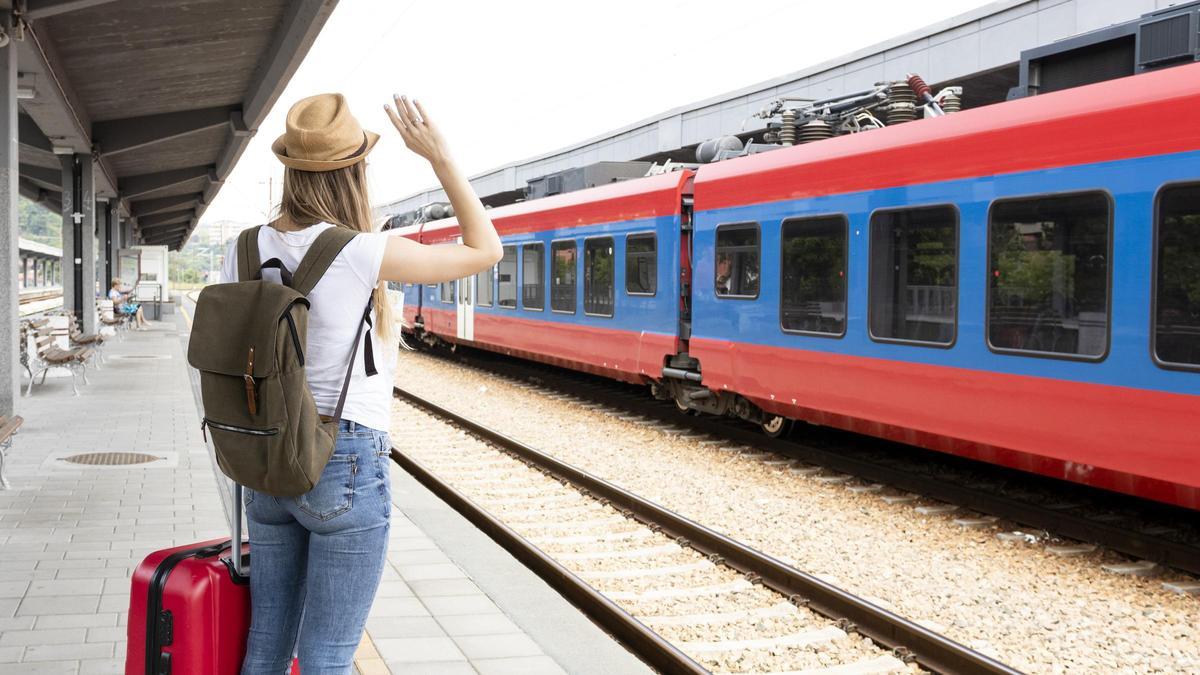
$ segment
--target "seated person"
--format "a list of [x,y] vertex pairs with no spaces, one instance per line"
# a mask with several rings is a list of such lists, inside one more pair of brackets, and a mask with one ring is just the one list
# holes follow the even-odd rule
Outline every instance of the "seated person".
[[114,312],[118,312],[126,315],[132,315],[136,320],[136,328],[140,330],[144,329],[148,324],[144,317],[143,311],[140,304],[132,301],[132,289],[125,291],[120,290],[121,282],[120,278],[114,278],[108,294],[109,299],[113,302]]

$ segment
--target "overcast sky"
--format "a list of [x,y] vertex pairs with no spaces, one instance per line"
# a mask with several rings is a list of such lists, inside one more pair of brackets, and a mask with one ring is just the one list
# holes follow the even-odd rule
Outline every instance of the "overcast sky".
[[319,37],[202,220],[266,221],[271,196],[277,203],[282,169],[268,147],[283,130],[286,111],[294,101],[319,92],[341,91],[363,126],[384,135],[369,159],[373,203],[394,200],[435,185],[434,175],[422,161],[407,151],[381,110],[394,91],[419,98],[444,131],[462,168],[471,176],[506,163],[560,148],[664,111],[816,64],[988,4],[982,0],[859,0],[852,2],[697,0],[606,0],[584,3],[532,0],[449,2],[410,0],[341,0]]

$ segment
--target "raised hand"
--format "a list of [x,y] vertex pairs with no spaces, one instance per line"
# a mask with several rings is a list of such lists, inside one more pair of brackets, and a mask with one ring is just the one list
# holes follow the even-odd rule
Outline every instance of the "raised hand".
[[433,165],[445,164],[450,161],[449,149],[443,137],[428,115],[419,101],[410,101],[406,96],[394,95],[393,100],[394,106],[384,105],[385,112],[401,136],[408,149],[429,161]]

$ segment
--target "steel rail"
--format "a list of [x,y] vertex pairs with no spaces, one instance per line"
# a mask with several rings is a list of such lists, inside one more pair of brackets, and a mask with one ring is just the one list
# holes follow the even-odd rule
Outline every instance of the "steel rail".
[[1013,674],[1019,671],[791,566],[578,468],[554,458],[502,433],[471,420],[399,387],[393,387],[395,395],[478,436],[541,469],[628,513],[636,519],[675,538],[679,542],[707,555],[719,557],[720,561],[781,594],[904,656],[910,656],[923,667],[938,673],[994,673]]
[[556,590],[645,662],[663,673],[697,675],[708,671],[616,604],[584,582],[566,568],[447,483],[443,481],[412,457],[392,447],[391,459],[437,496],[453,508]]

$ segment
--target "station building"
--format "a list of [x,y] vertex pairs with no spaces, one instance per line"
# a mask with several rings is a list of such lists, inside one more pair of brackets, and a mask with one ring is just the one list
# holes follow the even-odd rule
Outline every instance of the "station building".
[[[527,197],[530,181],[603,162],[646,161],[694,161],[697,145],[722,136],[759,137],[768,129],[755,115],[772,101],[784,97],[819,99],[871,88],[876,82],[903,80],[908,73],[918,73],[935,91],[950,85],[963,87],[962,108],[973,108],[1020,96],[1086,83],[1090,76],[1105,79],[1194,60],[1197,46],[1196,4],[1159,0],[1002,0],[822,63],[714,97],[690,103],[572,145],[497,167],[474,176],[471,182],[487,206],[499,206]],[[376,207],[381,217],[408,214],[446,199],[444,192],[433,187]],[[1182,46],[1162,35],[1183,30]],[[1136,47],[1147,52],[1135,55]]]

